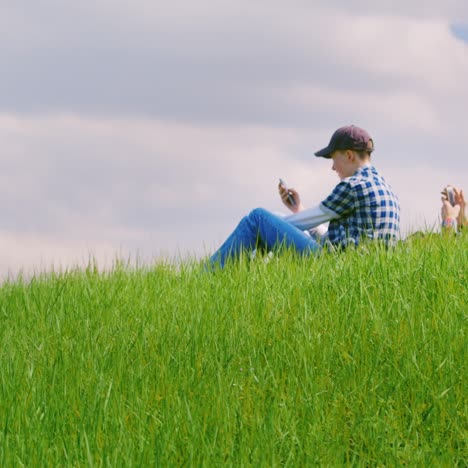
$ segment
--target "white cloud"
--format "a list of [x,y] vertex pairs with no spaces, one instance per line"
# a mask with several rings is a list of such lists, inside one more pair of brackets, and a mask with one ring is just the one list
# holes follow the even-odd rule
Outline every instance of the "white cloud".
[[[388,95],[390,91],[447,94],[452,98],[460,90],[466,93],[462,84],[467,73],[466,45],[455,39],[450,31],[447,15],[430,15],[424,19],[403,15],[410,8],[401,2],[392,5],[394,15],[379,17],[379,9],[358,1],[351,14],[338,1],[331,10],[324,1],[291,5],[280,2],[210,2],[170,2],[162,5],[152,2],[80,2],[73,4],[46,1],[31,5],[20,2],[2,12],[5,40],[1,43],[4,67],[1,79],[8,91],[3,100],[3,110],[10,112],[68,112],[101,115],[123,115],[211,123],[301,125],[304,120],[317,119],[319,110],[280,100],[276,90],[284,91],[293,86],[327,87],[336,92],[358,93],[367,90]],[[425,6],[425,12],[438,8],[435,3]]]

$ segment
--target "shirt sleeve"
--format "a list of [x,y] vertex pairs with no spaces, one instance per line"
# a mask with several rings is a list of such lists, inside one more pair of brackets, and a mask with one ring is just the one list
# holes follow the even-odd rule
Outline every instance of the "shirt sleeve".
[[344,180],[338,184],[330,195],[322,202],[321,206],[325,207],[326,209],[330,210],[338,215],[337,217],[341,217],[346,215],[352,212],[355,208],[355,194],[354,190],[348,181]]
[[307,209],[295,214],[287,216],[284,219],[298,228],[302,230],[308,230],[327,222],[335,218],[340,217],[336,213],[321,204],[317,206],[309,209]]

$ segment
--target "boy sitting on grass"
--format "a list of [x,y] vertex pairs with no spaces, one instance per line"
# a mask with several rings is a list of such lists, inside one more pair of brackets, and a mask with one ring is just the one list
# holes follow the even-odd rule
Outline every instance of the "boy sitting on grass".
[[[381,240],[387,245],[393,245],[399,236],[400,208],[398,199],[382,176],[371,164],[371,154],[374,149],[373,140],[364,129],[353,125],[340,128],[334,132],[328,146],[315,153],[315,156],[333,160],[332,170],[336,171],[341,181],[327,198],[313,208],[305,209],[296,190],[287,188],[280,183],[279,192],[284,204],[294,214],[284,217],[278,216],[262,208],[255,209],[242,219],[236,228],[218,250],[210,257],[210,267],[224,267],[226,260],[236,258],[244,250],[252,251],[257,248],[264,250],[273,250],[280,246],[291,248],[304,255],[319,253],[323,247],[344,248],[350,245],[356,246],[363,240]],[[329,221],[328,231],[321,225]],[[304,232],[311,230],[312,236]]]

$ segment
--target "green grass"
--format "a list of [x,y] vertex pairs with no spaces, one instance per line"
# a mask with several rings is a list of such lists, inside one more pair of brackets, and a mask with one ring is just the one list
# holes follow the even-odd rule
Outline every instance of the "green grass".
[[16,280],[0,286],[0,466],[116,466],[233,465],[276,466],[325,465],[392,466],[401,464],[423,466],[467,466],[467,371],[468,237],[434,236],[403,243],[393,252],[376,249],[350,251],[306,260],[287,254],[275,257],[270,263],[241,261],[213,274],[206,273],[194,262],[178,267],[159,263],[150,268],[131,269],[117,263],[112,272],[103,273],[91,266],[87,270],[37,276],[29,281]]

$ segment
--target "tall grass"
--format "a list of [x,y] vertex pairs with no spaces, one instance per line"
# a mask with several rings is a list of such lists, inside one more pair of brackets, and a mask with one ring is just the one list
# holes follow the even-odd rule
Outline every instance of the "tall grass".
[[296,466],[305,464],[375,466],[395,464],[467,466],[467,294],[468,237],[434,236],[403,243],[391,252],[372,247],[304,260],[287,253],[268,262],[242,260],[210,275],[194,261],[178,267],[159,263],[150,268],[130,269],[117,264],[111,272],[100,272],[92,265],[85,271],[70,271],[6,283],[0,287],[0,466],[80,465],[89,466],[174,465],[226,465]]

